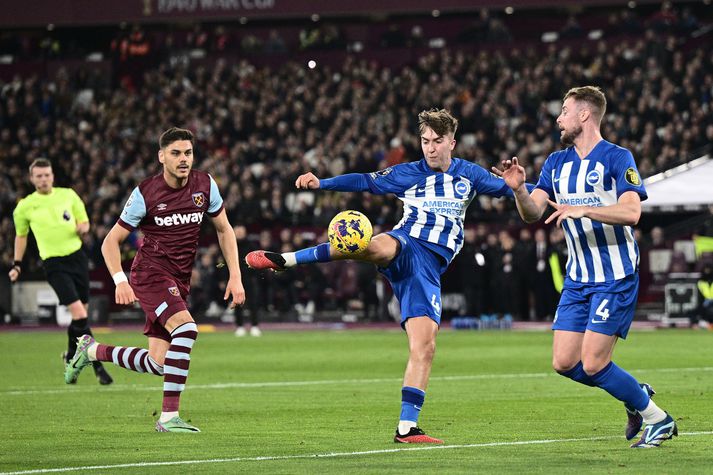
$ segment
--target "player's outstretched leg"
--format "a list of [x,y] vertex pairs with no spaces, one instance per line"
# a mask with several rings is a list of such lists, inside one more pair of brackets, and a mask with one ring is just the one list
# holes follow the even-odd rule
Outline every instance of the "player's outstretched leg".
[[[68,337],[68,348],[65,354],[65,363],[69,362],[75,354],[78,340],[81,336],[86,335],[93,336],[87,318],[81,318],[77,319],[73,319],[67,329]],[[101,362],[97,361],[92,362],[95,374],[100,384],[105,385],[111,384],[113,380],[103,366]]]
[[190,354],[198,334],[197,325],[191,321],[180,325],[171,332],[171,343],[166,355],[164,363],[164,392],[162,413],[155,426],[157,432],[201,432],[198,428],[189,424],[181,419],[178,413],[181,394],[185,387],[190,365]]
[[270,269],[276,271],[281,271],[293,266],[300,264],[306,264],[320,262],[328,262],[332,260],[329,243],[321,243],[319,245],[292,252],[282,254],[264,250],[252,251],[246,255],[245,260],[249,267],[260,270],[263,269]]
[[96,343],[93,337],[89,335],[84,335],[78,338],[76,350],[74,355],[66,365],[64,378],[66,384],[72,384],[76,383],[78,376],[85,367],[91,364],[91,361],[88,354],[88,348],[96,344]]
[[[627,403],[624,403],[627,415],[627,422],[625,434],[627,440],[632,440],[641,430],[643,426],[643,417],[634,407]],[[639,384],[643,390],[651,397],[656,394],[653,388],[647,383]]]
[[269,251],[261,250],[249,252],[245,257],[245,261],[250,268],[258,270],[267,270],[282,271],[286,269],[285,260],[281,254]]
[[610,361],[604,368],[595,374],[591,375],[591,379],[602,389],[639,412],[646,426],[640,440],[631,446],[643,448],[657,447],[664,441],[670,439],[677,434],[677,428],[673,418],[654,403],[648,390],[637,382],[633,376],[614,363]]
[[119,347],[101,344],[95,341],[91,335],[84,335],[78,339],[78,346],[74,357],[67,365],[65,373],[65,381],[68,385],[76,382],[78,376],[82,369],[91,363],[99,361],[111,362],[121,367],[140,373],[145,373],[157,375],[163,375],[163,367],[153,360],[146,349],[131,347]]

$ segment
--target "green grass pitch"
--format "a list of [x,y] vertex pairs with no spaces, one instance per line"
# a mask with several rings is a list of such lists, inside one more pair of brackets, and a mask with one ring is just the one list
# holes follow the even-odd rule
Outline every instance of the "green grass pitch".
[[[475,332],[442,330],[420,425],[430,434],[445,440],[445,447],[394,445],[392,438],[400,410],[401,379],[407,355],[405,334],[398,330],[266,332],[262,338],[236,338],[230,332],[201,333],[193,352],[188,386],[182,397],[181,415],[202,429],[200,434],[158,434],[152,429],[161,405],[162,379],[106,365],[116,382],[110,387],[100,387],[88,367],[75,386],[64,385],[59,355],[65,344],[64,332],[0,332],[0,403],[3,433],[0,437],[0,472],[60,473],[79,469],[81,473],[160,474],[191,473],[403,473],[408,470],[429,473],[712,473],[713,461],[713,332],[686,330],[631,331],[628,341],[619,342],[614,361],[657,389],[656,402],[676,418],[681,435],[658,449],[634,450],[624,438],[625,413],[622,404],[600,390],[579,385],[553,373],[550,366],[551,332]],[[100,333],[97,340],[111,344],[145,346],[145,339],[138,331]]]

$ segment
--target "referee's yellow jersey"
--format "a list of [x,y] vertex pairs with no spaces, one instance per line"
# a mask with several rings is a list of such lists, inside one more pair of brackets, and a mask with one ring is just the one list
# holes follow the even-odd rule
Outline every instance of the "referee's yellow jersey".
[[20,201],[14,211],[13,216],[17,236],[27,236],[31,228],[39,249],[40,257],[44,260],[53,257],[58,257],[70,255],[81,248],[82,242],[76,231],[77,223],[88,222],[88,218],[84,204],[77,194],[70,188],[53,187],[52,192],[48,194],[32,193]]

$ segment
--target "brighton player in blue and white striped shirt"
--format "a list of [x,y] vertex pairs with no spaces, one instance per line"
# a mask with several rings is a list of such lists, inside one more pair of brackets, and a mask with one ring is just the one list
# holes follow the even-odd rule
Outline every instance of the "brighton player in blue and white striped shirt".
[[534,222],[542,217],[549,203],[555,210],[544,223],[556,222],[565,232],[569,255],[564,286],[554,321],[553,366],[557,372],[582,384],[599,387],[625,403],[628,416],[626,438],[631,441],[646,423],[646,427],[640,439],[631,447],[643,448],[656,447],[678,433],[675,421],[652,401],[653,389],[647,384],[639,384],[633,376],[612,362],[611,357],[618,338],[626,338],[633,318],[637,299],[639,280],[638,274],[639,254],[632,228],[640,218],[642,201],[647,195],[630,151],[602,139],[599,126],[606,109],[606,99],[599,87],[585,86],[572,89],[566,93],[557,123],[561,131],[561,142],[568,148],[551,154],[546,161],[535,189],[530,193],[525,186],[525,171],[516,158],[502,162],[504,171],[495,170],[514,191],[519,212],[526,222]]
[[[404,216],[393,230],[374,237],[365,251],[352,258],[375,264],[389,281],[400,304],[402,326],[406,331],[409,344],[409,358],[403,382],[401,415],[394,441],[401,443],[443,443],[438,439],[429,436],[417,427],[418,416],[423,404],[435,349],[435,342],[441,319],[441,299],[440,276],[463,245],[463,222],[467,207],[477,195],[512,196],[512,192],[503,180],[477,165],[451,156],[456,143],[454,138],[458,122],[447,110],[433,110],[419,113],[419,130],[424,158],[416,162],[401,164],[370,174],[349,174],[321,180],[309,172],[297,178],[296,187],[300,189],[320,189],[342,191],[363,191],[379,194],[393,193],[404,202]],[[295,252],[279,254],[267,251],[254,251],[245,257],[251,268],[281,270],[295,265],[351,258],[330,247],[328,242]]]

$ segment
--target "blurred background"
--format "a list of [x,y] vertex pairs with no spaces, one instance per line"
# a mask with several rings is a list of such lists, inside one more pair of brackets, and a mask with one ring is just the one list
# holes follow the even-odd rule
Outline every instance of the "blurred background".
[[[84,199],[92,227],[84,245],[92,263],[91,319],[99,323],[144,322],[140,309],[114,306],[114,288],[100,254],[101,241],[115,222],[131,190],[143,179],[159,172],[157,137],[170,126],[187,127],[196,134],[196,168],[210,172],[219,186],[243,256],[253,249],[289,251],[326,241],[326,226],[335,213],[347,209],[361,210],[371,219],[376,232],[388,230],[401,218],[401,204],[394,196],[295,192],[294,179],[308,170],[321,177],[354,172],[369,172],[422,158],[415,118],[422,109],[446,107],[460,120],[455,155],[488,168],[517,155],[534,183],[548,154],[560,148],[556,120],[564,93],[571,87],[590,84],[602,87],[609,101],[602,136],[632,150],[650,197],[636,231],[641,253],[641,287],[636,319],[663,326],[705,324],[713,296],[706,294],[700,282],[713,282],[713,161],[713,9],[710,2],[560,1],[556,2],[451,0],[442,2],[385,0],[313,2],[305,0],[137,0],[111,3],[82,0],[38,0],[31,10],[19,2],[3,1],[0,36],[0,263],[0,315],[4,324],[55,324],[61,313],[46,283],[34,243],[27,248],[21,281],[11,287],[6,273],[13,261],[13,210],[18,200],[35,190],[28,180],[28,165],[38,156],[53,162],[56,186],[71,187]],[[465,246],[443,277],[443,317],[548,321],[554,316],[567,253],[562,230],[541,224],[524,225],[510,201],[478,196],[467,212]],[[291,269],[280,274],[242,270],[249,301],[239,312],[266,322],[393,322],[398,310],[387,284],[371,265],[347,261]],[[198,322],[233,322],[222,301],[226,277],[214,231],[205,224],[192,281],[191,311]],[[123,246],[124,265],[127,270],[142,240],[137,232]]]

